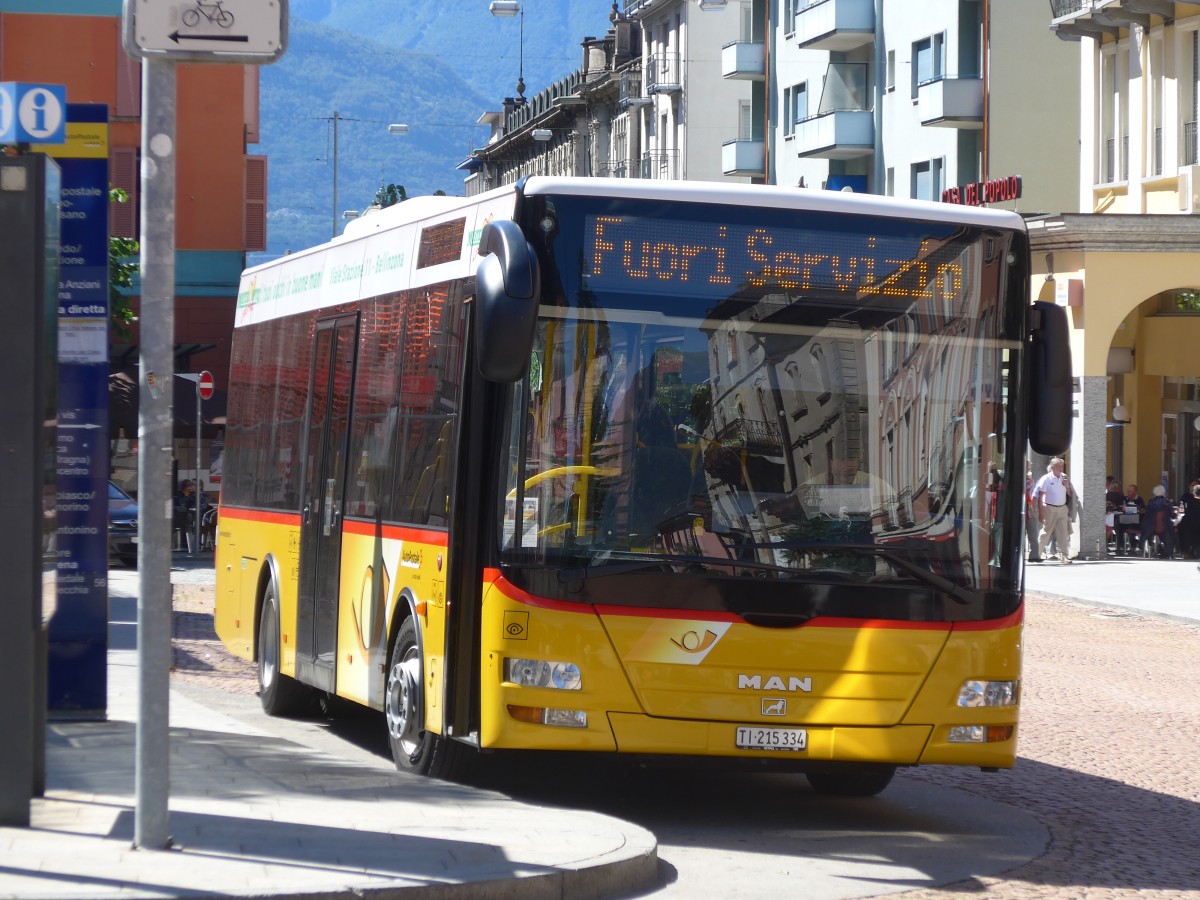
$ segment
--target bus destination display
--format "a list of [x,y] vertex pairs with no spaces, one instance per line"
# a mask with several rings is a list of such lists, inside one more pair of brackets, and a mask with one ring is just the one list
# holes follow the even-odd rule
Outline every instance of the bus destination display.
[[847,299],[877,297],[908,301],[949,300],[960,295],[964,276],[962,255],[965,249],[960,240],[944,241],[933,238],[716,223],[618,215],[596,215],[585,219],[583,286],[594,291],[671,293],[726,296],[747,288],[769,288],[846,295]]

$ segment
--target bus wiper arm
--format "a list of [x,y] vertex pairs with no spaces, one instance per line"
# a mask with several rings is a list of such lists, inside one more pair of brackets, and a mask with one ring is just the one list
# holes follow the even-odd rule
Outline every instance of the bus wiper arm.
[[620,562],[606,562],[600,565],[596,559],[587,560],[581,566],[565,567],[559,570],[559,580],[566,584],[581,583],[587,579],[642,571],[662,570],[663,566],[716,566],[780,572],[795,576],[803,572],[794,568],[751,560],[734,559],[725,557],[685,556],[666,554],[639,554],[632,558],[606,557],[602,559],[624,559]]
[[782,542],[758,545],[764,547],[809,550],[832,553],[847,552],[879,557],[925,584],[948,594],[960,605],[969,605],[976,599],[974,593],[965,587],[908,560],[892,551],[874,544],[830,542]]

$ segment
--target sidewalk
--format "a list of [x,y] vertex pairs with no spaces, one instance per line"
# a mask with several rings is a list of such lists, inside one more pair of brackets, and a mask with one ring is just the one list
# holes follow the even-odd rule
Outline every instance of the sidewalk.
[[1025,585],[1027,594],[1067,599],[1086,604],[1191,622],[1200,622],[1200,572],[1195,561],[1146,559],[1126,557],[1116,557],[1094,561],[1076,559],[1069,565],[1051,561],[1027,564]]
[[[604,897],[628,893],[653,884],[658,879],[656,839],[646,829],[605,815],[518,802],[496,792],[398,773],[382,760],[377,767],[343,761],[281,739],[201,705],[173,689],[170,698],[170,831],[176,850],[133,850],[135,800],[136,652],[130,649],[109,650],[107,722],[52,721],[47,728],[47,794],[31,804],[31,828],[0,828],[0,898],[170,898],[208,896],[323,898],[521,898]],[[177,556],[173,568],[189,570],[180,577],[203,577],[204,560]]]

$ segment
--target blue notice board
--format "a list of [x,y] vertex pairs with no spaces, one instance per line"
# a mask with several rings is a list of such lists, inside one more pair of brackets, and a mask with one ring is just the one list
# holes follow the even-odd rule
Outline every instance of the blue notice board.
[[109,289],[108,266],[108,108],[106,104],[67,104],[66,143],[44,149],[56,160],[62,172],[58,326],[59,380],[57,513],[58,523],[57,604],[48,626],[48,704],[49,710],[103,718],[106,710],[108,630],[108,379]]

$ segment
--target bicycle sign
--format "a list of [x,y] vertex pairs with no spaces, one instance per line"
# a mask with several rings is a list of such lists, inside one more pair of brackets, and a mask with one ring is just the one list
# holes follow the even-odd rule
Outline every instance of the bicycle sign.
[[222,28],[231,28],[235,21],[233,14],[223,8],[222,0],[217,0],[211,3],[205,3],[201,0],[197,0],[195,7],[184,9],[180,16],[181,22],[186,28],[193,28],[200,24],[202,16],[208,23],[213,23]]
[[197,62],[269,63],[279,58],[286,48],[288,12],[288,0],[186,0],[169,3],[158,0],[124,0],[124,41],[126,52],[138,58],[158,57]]

